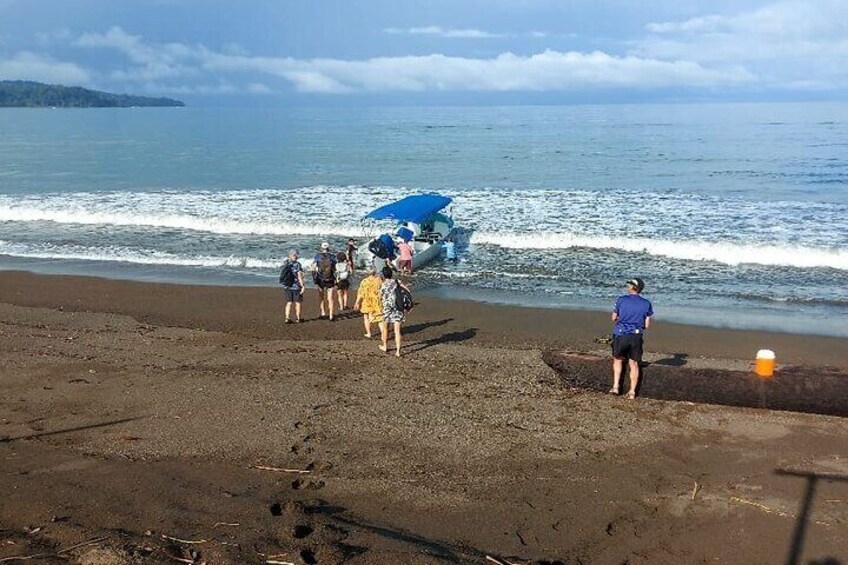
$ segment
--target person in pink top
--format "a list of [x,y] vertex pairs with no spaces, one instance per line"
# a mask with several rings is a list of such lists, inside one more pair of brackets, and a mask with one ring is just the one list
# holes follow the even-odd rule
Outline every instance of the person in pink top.
[[397,244],[399,253],[398,262],[398,269],[402,274],[411,275],[412,273],[412,262],[414,252],[411,246],[405,240],[400,240]]

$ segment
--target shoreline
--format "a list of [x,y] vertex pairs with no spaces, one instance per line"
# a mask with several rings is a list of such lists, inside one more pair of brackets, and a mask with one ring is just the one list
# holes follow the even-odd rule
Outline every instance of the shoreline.
[[[788,307],[778,301],[779,307],[769,303],[736,305],[726,304],[711,306],[692,301],[684,304],[677,302],[666,303],[663,297],[647,293],[648,297],[660,307],[659,314],[668,323],[686,326],[708,327],[720,330],[747,330],[759,332],[848,339],[848,328],[843,327],[839,312],[808,311],[809,305],[799,308]],[[270,274],[245,273],[241,272],[227,273],[208,268],[195,271],[174,270],[162,265],[153,265],[147,270],[120,264],[111,265],[94,262],[60,266],[50,263],[33,262],[6,257],[0,272],[25,272],[45,276],[73,276],[102,278],[110,280],[184,286],[266,288],[275,288],[277,273]],[[609,296],[602,301],[595,298],[565,297],[536,290],[527,293],[511,288],[500,289],[462,285],[442,280],[430,280],[413,278],[413,284],[421,284],[420,288],[414,290],[422,296],[439,299],[572,312],[581,311],[606,313],[613,300],[623,289],[611,289]]]
[[[282,292],[275,287],[196,285],[135,281],[71,275],[45,275],[22,271],[1,271],[0,276],[0,301],[22,306],[131,315],[141,322],[237,333],[258,338],[312,339],[318,330],[321,336],[334,339],[360,339],[359,325],[350,329],[347,323],[324,324],[320,321],[304,324],[292,331],[282,324]],[[608,347],[594,340],[610,335],[612,324],[606,312],[536,307],[433,297],[425,292],[419,297],[410,324],[427,317],[429,326],[441,328],[443,334],[489,346],[502,346],[508,343],[513,347],[537,349],[563,349],[604,354],[608,353]],[[848,359],[841,353],[848,349],[848,338],[702,326],[663,321],[659,316],[646,336],[646,353],[712,361],[723,367],[722,361],[734,361],[733,368],[742,369],[752,362],[757,350],[765,348],[775,350],[779,365],[831,366],[848,369]],[[315,290],[307,287],[304,304],[304,316],[306,320],[317,318]],[[360,319],[358,313],[348,312],[344,317]],[[215,312],[202,306],[215,304]],[[199,300],[201,307],[190,305]],[[351,292],[351,305],[356,294]]]
[[[428,565],[484,563],[595,563],[781,562],[791,544],[804,482],[779,470],[822,476],[807,517],[803,563],[847,555],[848,482],[826,477],[848,478],[848,464],[839,450],[848,432],[848,419],[833,416],[620,397],[566,387],[539,352],[548,348],[607,351],[592,340],[612,325],[604,313],[566,312],[424,298],[409,316],[403,359],[378,353],[375,341],[362,338],[359,316],[284,326],[280,289],[170,285],[2,272],[0,282],[0,454],[5,476],[0,485],[0,559],[32,555],[60,556],[73,562],[141,565],[176,561],[258,565],[273,561],[327,565]],[[748,364],[740,355],[764,339],[775,343],[780,359],[801,363],[838,360],[846,340],[717,330],[659,323],[646,348],[654,354],[682,354],[687,364]],[[316,315],[314,293],[305,306],[306,317]]]

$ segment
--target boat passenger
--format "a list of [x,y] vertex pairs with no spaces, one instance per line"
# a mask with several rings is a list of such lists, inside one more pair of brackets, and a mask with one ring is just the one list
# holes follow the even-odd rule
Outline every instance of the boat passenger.
[[320,311],[320,317],[325,318],[329,312],[329,320],[334,321],[334,299],[335,277],[335,266],[337,259],[330,251],[329,243],[323,242],[321,245],[321,251],[315,255],[312,268],[313,272],[313,281],[317,285]]
[[356,261],[356,257],[358,249],[356,245],[356,239],[352,237],[348,239],[347,246],[347,260],[350,264],[351,268],[351,273],[355,273]]
[[360,311],[363,315],[363,322],[365,329],[364,337],[369,338],[373,337],[371,329],[373,324],[381,324],[383,308],[380,292],[380,288],[383,281],[380,272],[370,268],[367,276],[361,282],[358,289],[354,309]]
[[348,260],[347,254],[343,252],[339,252],[336,256],[335,276],[336,286],[336,291],[338,298],[339,307],[342,311],[348,308],[350,281],[352,270],[351,264]]
[[399,254],[398,263],[398,269],[402,274],[411,275],[413,267],[413,257],[414,251],[407,241],[400,239],[397,244]]
[[394,333],[396,353],[397,358],[401,356],[402,339],[401,336],[402,325],[405,321],[406,311],[400,308],[397,302],[397,289],[400,285],[409,295],[409,289],[397,280],[393,278],[393,270],[388,266],[383,269],[382,274],[384,280],[380,288],[380,294],[383,308],[382,315],[382,321],[380,322],[381,340],[382,342],[378,349],[384,352],[388,352],[388,338],[389,324],[392,324]]

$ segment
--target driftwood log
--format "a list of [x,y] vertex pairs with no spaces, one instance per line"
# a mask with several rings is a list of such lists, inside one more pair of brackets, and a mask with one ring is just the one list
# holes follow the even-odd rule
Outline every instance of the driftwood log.
[[[847,371],[826,367],[782,367],[772,378],[762,379],[752,372],[646,364],[642,367],[642,377],[638,391],[639,396],[655,399],[813,413],[848,417],[848,375]],[[604,392],[609,390],[611,383],[611,363],[609,358],[561,351],[545,351],[542,360],[557,372],[566,386]],[[621,388],[626,391],[627,377],[625,373]]]

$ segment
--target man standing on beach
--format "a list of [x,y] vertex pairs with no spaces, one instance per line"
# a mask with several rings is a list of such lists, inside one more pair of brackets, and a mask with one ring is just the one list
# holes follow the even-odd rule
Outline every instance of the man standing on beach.
[[304,290],[305,286],[303,278],[303,269],[298,259],[299,255],[296,249],[289,250],[288,258],[283,263],[280,276],[280,282],[283,286],[284,293],[286,302],[285,307],[285,324],[292,323],[291,314],[291,308],[293,303],[295,308],[295,323],[300,323],[301,319],[301,309]]
[[651,302],[640,295],[645,286],[642,279],[634,278],[627,281],[628,294],[619,297],[616,301],[612,315],[612,319],[614,323],[612,347],[613,361],[613,385],[609,393],[618,395],[620,391],[620,383],[625,357],[629,362],[630,388],[626,398],[635,399],[637,387],[640,375],[640,364],[642,360],[644,330],[651,326],[651,317],[654,315]]
[[329,243],[325,242],[321,244],[321,251],[315,255],[313,265],[313,280],[318,288],[318,292],[320,311],[320,317],[323,318],[329,314],[329,320],[334,321],[334,303],[335,275],[336,257],[330,251]]

